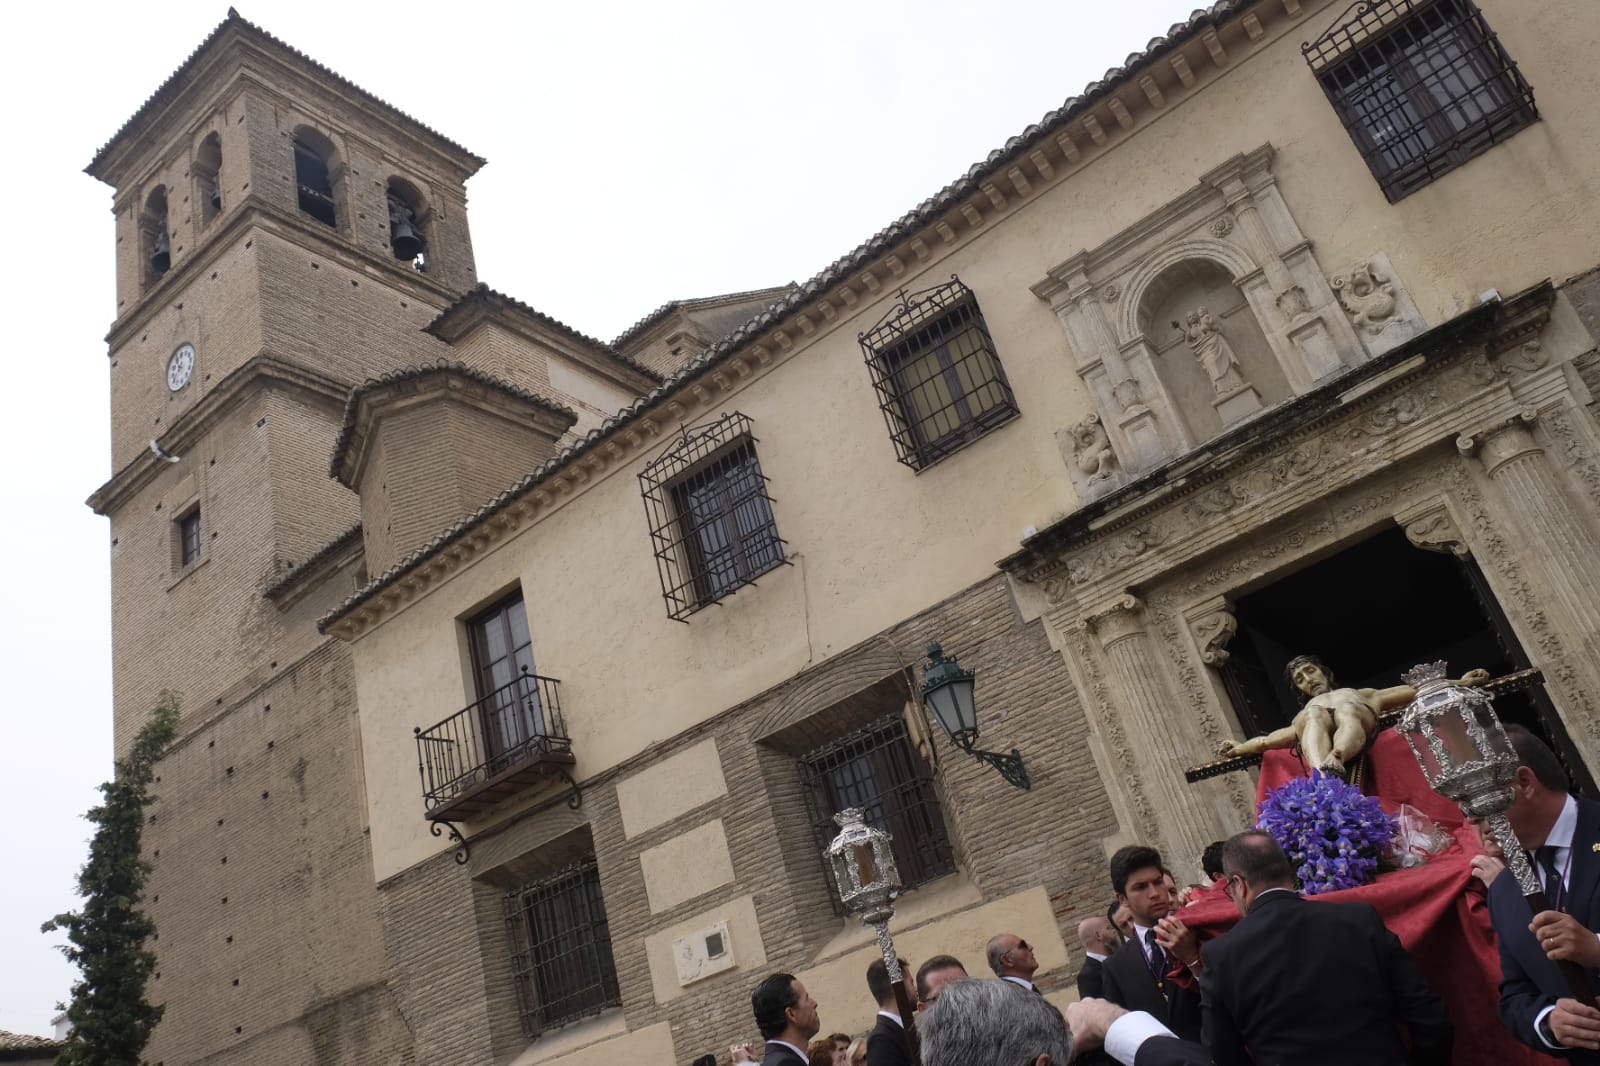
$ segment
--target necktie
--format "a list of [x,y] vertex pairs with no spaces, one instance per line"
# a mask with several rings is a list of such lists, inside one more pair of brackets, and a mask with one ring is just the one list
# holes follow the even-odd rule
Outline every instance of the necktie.
[[1559,909],[1565,893],[1561,875],[1555,860],[1557,850],[1554,846],[1546,845],[1532,850],[1530,855],[1542,870],[1546,896],[1552,909]]
[[1147,963],[1158,988],[1163,988],[1166,974],[1168,968],[1166,955],[1157,940],[1155,930],[1151,929],[1146,932],[1146,941],[1148,949]]

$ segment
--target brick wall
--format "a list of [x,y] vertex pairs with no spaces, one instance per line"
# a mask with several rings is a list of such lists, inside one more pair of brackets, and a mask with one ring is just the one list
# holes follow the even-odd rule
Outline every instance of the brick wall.
[[[690,730],[605,779],[586,783],[582,811],[574,814],[557,795],[473,844],[470,865],[457,866],[446,852],[380,885],[392,980],[418,1032],[431,1034],[418,1047],[419,1060],[439,1064],[487,1062],[520,1049],[499,898],[550,842],[586,822],[598,860],[628,1029],[669,1021],[682,1060],[753,1036],[748,991],[764,972],[807,967],[821,945],[844,928],[831,906],[792,754],[761,740],[802,677]],[[956,752],[942,735],[936,738],[940,794],[965,873],[989,900],[1041,884],[1050,896],[1062,938],[1074,944],[1077,919],[1103,910],[1109,891],[1102,840],[1117,827],[1088,748],[1086,726],[1061,656],[1049,646],[1041,623],[1021,623],[1004,580],[996,577],[874,638],[892,649],[891,661],[914,662],[928,639],[938,638],[978,675],[981,724],[993,748],[1021,748],[1035,785],[1026,793],[1006,785],[992,770]],[[653,932],[748,893],[754,896],[768,963],[704,979],[662,1005],[655,1001],[643,939]],[[629,838],[624,834],[615,781],[709,737],[715,737],[728,787],[727,795]],[[658,913],[650,913],[639,853],[713,819],[723,821],[734,868],[734,882]],[[482,1004],[451,993],[483,988]],[[1070,971],[1052,976],[1065,984]]]
[[[147,1053],[151,1063],[410,1063],[408,1031],[383,984],[384,959],[360,794],[353,677],[347,648],[329,641],[296,663],[284,663],[271,681],[192,731],[160,763],[145,847],[152,869],[147,907],[156,924],[157,979],[152,982],[153,998],[170,1004]],[[282,1058],[288,1047],[309,1049]]]

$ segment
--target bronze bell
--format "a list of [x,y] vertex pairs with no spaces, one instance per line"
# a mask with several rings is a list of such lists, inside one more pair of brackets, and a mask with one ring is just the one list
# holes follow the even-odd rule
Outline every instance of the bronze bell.
[[156,274],[164,274],[170,267],[170,244],[168,234],[163,229],[156,232],[153,249],[150,258],[150,265]]
[[397,218],[391,222],[391,244],[395,258],[402,260],[412,260],[424,250],[424,243],[413,227],[410,220],[406,218]]

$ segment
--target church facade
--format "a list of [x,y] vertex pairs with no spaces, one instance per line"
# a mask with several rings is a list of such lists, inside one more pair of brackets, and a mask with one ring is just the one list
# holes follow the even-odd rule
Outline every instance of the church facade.
[[[1592,390],[1600,387],[1600,121],[1593,116],[1600,17],[1554,0],[1224,1],[1178,25],[808,282],[666,304],[607,344],[477,280],[464,185],[484,160],[232,14],[94,158],[88,171],[115,188],[119,314],[109,333],[114,475],[89,500],[111,522],[117,744],[123,750],[164,687],[185,694],[182,737],[163,763],[148,843],[163,1019],[148,1057],[163,1063],[685,1063],[753,1036],[747,992],[768,971],[795,972],[819,1000],[826,1031],[864,1031],[873,1015],[862,976],[876,942],[838,906],[820,856],[839,810],[859,806],[891,833],[903,882],[894,931],[907,960],[953,952],[978,974],[989,935],[1014,931],[1035,945],[1047,994],[1064,1000],[1081,957],[1070,931],[1110,900],[1104,858],[1126,842],[1153,843],[1188,881],[1204,846],[1254,821],[1248,772],[1185,779],[1226,741],[1282,726],[1295,706],[1280,669],[1293,653],[1317,652],[1345,684],[1389,684],[1418,661],[1539,675],[1500,709],[1549,738],[1586,787],[1600,753],[1600,439]],[[980,749],[1016,753],[1026,774],[1005,774],[954,745],[918,699],[931,642],[975,674]]]

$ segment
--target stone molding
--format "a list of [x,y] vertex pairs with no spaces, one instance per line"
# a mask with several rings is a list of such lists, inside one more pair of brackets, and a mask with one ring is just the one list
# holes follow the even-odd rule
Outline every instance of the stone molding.
[[[173,455],[183,456],[233,408],[256,397],[260,388],[280,387],[332,410],[342,410],[348,385],[290,359],[266,354],[256,356],[237,368],[174,421],[160,440],[163,450]],[[85,503],[99,515],[108,516],[125,505],[135,494],[168,467],[168,461],[147,448],[89,497]]]

